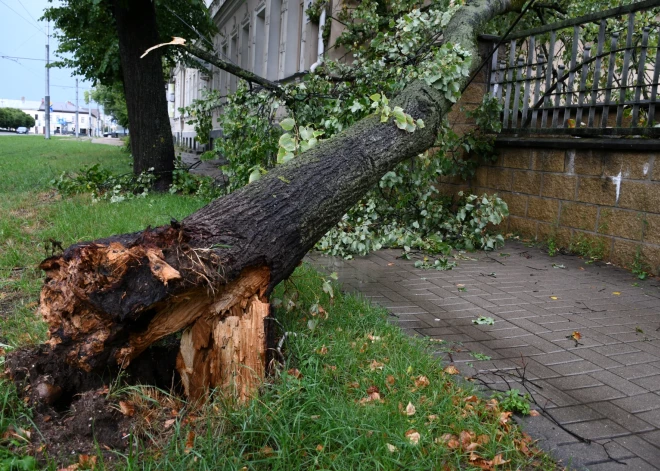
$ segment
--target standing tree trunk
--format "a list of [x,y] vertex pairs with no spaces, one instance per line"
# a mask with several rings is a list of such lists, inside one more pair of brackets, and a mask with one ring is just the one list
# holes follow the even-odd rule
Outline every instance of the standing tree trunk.
[[[152,169],[157,178],[155,184],[156,190],[165,191],[172,182],[172,172],[174,168],[174,148],[167,107],[164,78],[160,52],[156,50],[142,59],[140,57],[147,49],[159,42],[155,8],[152,0],[113,0],[113,10],[119,42],[120,55],[123,74],[123,83],[130,125],[130,139],[134,171],[136,175]],[[145,84],[159,84],[159,86],[145,86]]]
[[[399,163],[433,146],[442,118],[453,104],[424,81],[414,82],[392,101],[392,106],[400,106],[415,119],[423,119],[427,126],[412,133],[397,129],[393,122],[381,122],[378,116],[369,116],[340,134],[321,143],[294,160],[269,172],[264,178],[211,203],[178,224],[71,246],[60,256],[49,258],[40,264],[47,274],[41,297],[41,311],[49,326],[51,350],[46,364],[65,363],[78,371],[99,372],[112,365],[126,367],[152,344],[171,333],[183,331],[176,365],[188,396],[198,398],[211,388],[219,387],[243,399],[250,397],[264,374],[265,346],[264,318],[268,315],[268,296],[275,285],[287,278],[314,244],[389,170]],[[475,35],[491,17],[519,5],[511,0],[475,0],[458,11],[444,32],[444,40],[459,44],[472,53],[472,71],[479,65]],[[47,378],[47,365],[33,375],[33,381],[63,384],[63,378]]]

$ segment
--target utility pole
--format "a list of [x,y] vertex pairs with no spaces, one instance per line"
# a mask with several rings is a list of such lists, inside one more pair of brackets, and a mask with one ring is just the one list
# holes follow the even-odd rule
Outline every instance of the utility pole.
[[91,106],[92,102],[91,97],[91,91],[89,92],[90,96],[88,106],[88,125],[87,129],[89,129],[88,136],[88,137],[92,138],[92,121]]
[[45,80],[45,97],[44,101],[45,119],[45,139],[50,139],[50,105],[49,82],[49,21],[48,24],[48,28],[46,48],[46,59]]
[[78,138],[79,136],[79,110],[78,89],[78,80],[76,77],[76,85],[75,98],[76,102],[75,104],[76,108],[75,117],[75,137]]

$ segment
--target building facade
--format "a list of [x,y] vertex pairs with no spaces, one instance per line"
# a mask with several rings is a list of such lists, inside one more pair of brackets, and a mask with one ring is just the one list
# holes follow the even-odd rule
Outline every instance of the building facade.
[[[51,103],[50,124],[50,129],[51,135],[57,134],[74,133],[76,128],[75,121],[76,106],[72,102],[56,103]],[[30,115],[35,119],[35,126],[29,129],[29,133],[34,134],[45,134],[45,115],[44,100],[37,101],[27,100],[24,97],[19,100],[13,99],[0,99],[0,107],[17,108]],[[91,114],[89,108],[78,108],[78,127],[80,135],[93,136],[101,135],[103,123],[100,119],[100,110],[91,108]]]
[[[329,43],[332,44],[341,31],[337,22],[325,22],[327,12],[323,12],[318,23],[312,22],[306,12],[313,0],[214,0],[208,7],[219,32],[213,40],[213,46],[218,56],[258,75],[273,81],[285,82],[298,79],[306,72],[313,70],[326,56],[326,45],[321,33],[326,26],[330,28]],[[237,90],[239,78],[213,66],[208,66],[205,71],[180,65],[174,71],[168,90],[172,131],[176,144],[187,150],[202,151],[206,146],[195,142],[194,127],[186,123],[190,118],[181,113],[180,109],[190,105],[196,99],[202,98],[205,90],[218,90],[223,97]],[[216,138],[222,134],[217,122],[221,109],[214,116],[214,129],[211,135]],[[333,11],[341,6],[341,0],[332,0],[329,9]],[[341,57],[342,52],[333,48],[327,56],[333,58]]]
[[[52,102],[50,108],[50,125],[51,135],[76,133],[76,105],[70,102]],[[99,118],[100,114],[99,109],[78,108],[78,129],[79,135],[88,136],[100,136],[102,123]],[[45,109],[43,99],[36,113],[35,121],[37,121],[36,130],[38,134],[45,134]]]

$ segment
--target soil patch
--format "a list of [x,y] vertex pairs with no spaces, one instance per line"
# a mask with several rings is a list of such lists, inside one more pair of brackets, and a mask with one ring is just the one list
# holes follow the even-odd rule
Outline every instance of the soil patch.
[[[17,350],[7,355],[7,373],[14,382],[25,403],[32,407],[32,420],[36,428],[29,434],[31,454],[43,462],[54,459],[60,464],[77,463],[87,455],[103,454],[106,465],[119,458],[110,450],[123,451],[145,430],[144,418],[146,413],[144,408],[127,401],[128,393],[113,393],[108,386],[114,377],[117,385],[117,371],[108,370],[102,374],[86,373],[71,367],[64,361],[53,360],[58,356],[47,346],[41,345],[36,347]],[[170,342],[151,348],[138,357],[122,376],[122,384],[149,384],[178,393],[180,380],[173,367],[175,363],[173,356],[178,352],[178,343]],[[151,413],[153,426],[162,430],[165,419],[170,419],[169,415]],[[148,401],[151,408],[158,401]]]

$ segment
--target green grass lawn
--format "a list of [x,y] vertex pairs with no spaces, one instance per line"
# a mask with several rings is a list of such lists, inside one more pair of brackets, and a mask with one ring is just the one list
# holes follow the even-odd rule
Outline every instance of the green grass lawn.
[[[431,355],[430,341],[410,338],[386,321],[386,312],[354,296],[343,295],[335,285],[333,298],[322,287],[327,280],[306,265],[296,271],[291,280],[280,285],[273,296],[277,306],[277,317],[281,332],[288,332],[283,347],[285,362],[261,389],[259,397],[242,408],[219,396],[199,407],[149,387],[112,387],[108,394],[110,401],[125,401],[133,406],[140,439],[130,450],[107,452],[98,445],[95,469],[210,470],[314,470],[553,469],[557,467],[547,456],[531,451],[530,439],[524,437],[496,402],[477,397],[470,383],[460,381]],[[153,195],[116,204],[106,202],[92,203],[89,195],[60,198],[47,183],[62,172],[97,163],[121,173],[130,170],[127,155],[114,147],[57,139],[47,142],[37,137],[1,137],[0,142],[0,191],[0,344],[0,368],[2,372],[2,350],[45,340],[45,328],[35,314],[42,275],[35,266],[46,256],[46,243],[51,237],[64,245],[169,222],[171,217],[181,219],[205,203],[197,198],[168,195]],[[9,382],[0,380],[0,469],[35,469],[36,464],[28,458],[9,464],[40,445],[15,438],[21,429],[30,430],[29,412],[21,404]],[[76,455],[45,463],[49,469],[83,461]]]
[[15,346],[43,341],[45,332],[42,325],[26,314],[34,310],[42,277],[36,265],[50,254],[47,250],[51,241],[58,241],[65,247],[74,243],[120,233],[137,231],[149,225],[155,226],[168,223],[171,218],[182,219],[205,203],[197,198],[167,194],[153,195],[116,204],[103,201],[93,204],[89,195],[80,195],[62,199],[49,183],[64,171],[73,172],[83,167],[98,164],[119,174],[131,172],[130,158],[121,148],[65,138],[53,138],[48,141],[38,136],[0,136],[0,343]]

